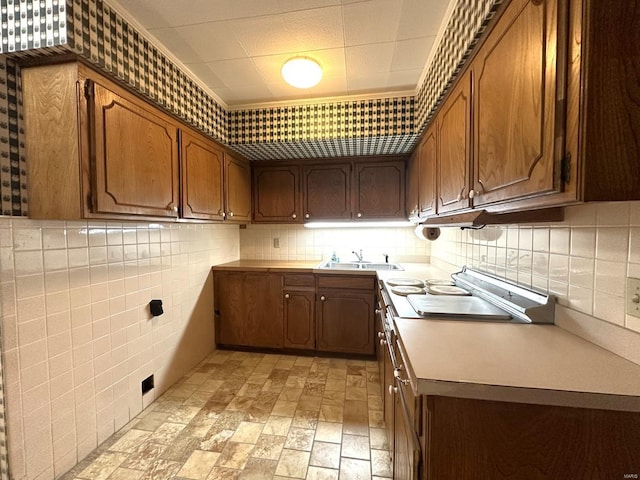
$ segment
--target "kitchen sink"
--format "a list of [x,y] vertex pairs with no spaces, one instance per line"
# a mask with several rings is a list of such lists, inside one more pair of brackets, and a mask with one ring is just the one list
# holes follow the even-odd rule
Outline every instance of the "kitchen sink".
[[315,268],[322,269],[345,270],[360,270],[358,269],[367,270],[404,270],[399,264],[391,263],[382,263],[360,262],[342,262],[324,261]]

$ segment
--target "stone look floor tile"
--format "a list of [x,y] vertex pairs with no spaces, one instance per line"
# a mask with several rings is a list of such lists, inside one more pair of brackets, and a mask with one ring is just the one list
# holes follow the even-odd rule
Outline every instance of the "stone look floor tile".
[[310,454],[311,453],[301,451],[284,449],[282,453],[276,469],[276,475],[288,477],[304,479],[306,475]]
[[302,357],[241,352],[215,351],[118,432],[59,480],[282,480],[296,478],[315,480],[334,480],[387,479],[392,476],[387,436],[383,421],[382,402],[377,362],[328,358]]
[[195,450],[184,464],[176,476],[197,480],[205,480],[221,454],[219,453],[199,450]]
[[369,437],[346,434],[344,434],[342,438],[342,456],[347,457],[368,460],[370,459],[370,454]]
[[274,460],[278,460],[283,449],[287,437],[271,435],[261,435],[257,442],[255,447],[252,453],[252,457],[268,459]]
[[285,448],[290,449],[297,450],[310,451],[312,447],[314,438],[315,430],[311,429],[306,429],[296,428],[292,427],[289,431],[289,433],[286,438]]
[[261,434],[265,424],[246,422],[242,422],[239,426],[230,440],[234,442],[248,443],[255,444]]
[[224,467],[236,469],[243,469],[250,455],[254,448],[254,445],[250,444],[240,443],[229,441],[219,457],[217,464]]
[[310,466],[305,480],[338,480],[339,471],[331,469],[312,466]]
[[338,469],[340,465],[341,444],[323,442],[315,441],[312,449],[310,461],[310,465]]

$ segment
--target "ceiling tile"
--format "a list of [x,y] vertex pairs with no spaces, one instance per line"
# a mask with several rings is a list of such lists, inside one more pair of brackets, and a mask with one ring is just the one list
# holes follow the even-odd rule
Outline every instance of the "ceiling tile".
[[184,63],[207,62],[246,57],[246,53],[240,44],[233,35],[228,22],[216,22],[184,27],[178,27],[167,29],[158,29],[153,32],[157,39],[161,41],[166,47]]
[[273,16],[268,16],[232,22],[232,28],[237,39],[250,56],[258,56],[285,53],[304,53],[304,51],[343,47],[342,19],[339,7],[329,7],[289,13]]
[[395,44],[395,48],[391,65],[391,71],[417,69],[422,69],[427,61],[429,53],[435,40],[435,37],[423,37],[419,38],[400,41]]
[[367,75],[373,73],[387,73],[390,71],[395,47],[395,43],[383,43],[379,44],[348,47],[345,54],[347,65],[347,74],[348,78]]
[[381,72],[379,73],[374,73],[366,75],[354,76],[347,76],[347,82],[348,90],[350,95],[367,93],[372,92],[379,92],[387,90],[387,86],[389,74],[388,72]]
[[115,5],[119,4],[130,13],[144,26],[149,30],[165,27],[192,25],[214,21],[227,20],[280,13],[279,0],[273,0],[189,0],[188,2],[172,0],[115,0]]
[[275,100],[272,94],[265,84],[261,84],[257,85],[237,86],[221,88],[216,90],[217,95],[230,106],[234,105],[250,103],[260,103],[271,102]]
[[277,1],[279,8],[280,12],[288,12],[312,9],[330,6],[337,6],[341,5],[341,0],[279,0]]
[[437,35],[445,13],[449,4],[457,0],[404,0],[400,21],[398,33],[398,40]]
[[403,90],[414,90],[422,72],[422,68],[418,68],[420,69],[394,71],[390,72],[388,79],[388,88],[392,90],[402,91]]
[[239,87],[251,85],[261,85],[263,81],[258,72],[252,60],[248,58],[236,59],[213,62],[207,64],[213,73],[228,87]]
[[402,0],[369,0],[369,1],[350,4],[344,6],[343,11],[345,31],[345,46],[351,46],[375,43],[396,41],[400,20]]

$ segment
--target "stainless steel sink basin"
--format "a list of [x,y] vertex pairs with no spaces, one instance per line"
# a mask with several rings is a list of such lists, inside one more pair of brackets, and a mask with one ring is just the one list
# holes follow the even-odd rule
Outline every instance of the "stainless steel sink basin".
[[319,269],[348,270],[356,270],[360,269],[365,270],[404,270],[400,265],[392,263],[382,263],[360,262],[340,262],[324,261],[316,267]]

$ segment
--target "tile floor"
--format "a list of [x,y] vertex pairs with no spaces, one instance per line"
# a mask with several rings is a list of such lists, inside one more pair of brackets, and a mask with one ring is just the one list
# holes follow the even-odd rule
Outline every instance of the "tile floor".
[[112,436],[87,458],[64,476],[62,480],[166,480],[278,479],[291,478],[319,480],[339,479],[344,480],[379,479],[391,477],[388,447],[384,426],[377,362],[366,361],[263,354],[219,350],[214,352],[121,430]]

